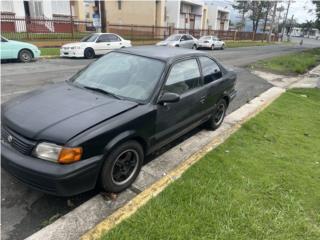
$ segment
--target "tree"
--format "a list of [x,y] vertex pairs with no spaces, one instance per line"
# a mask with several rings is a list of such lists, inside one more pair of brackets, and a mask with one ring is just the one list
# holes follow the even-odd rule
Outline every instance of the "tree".
[[251,1],[250,3],[249,1],[250,12],[250,16],[249,16],[252,21],[253,27],[252,25],[252,30],[255,34],[256,33],[259,25],[259,21],[262,19],[263,15],[263,3],[260,1]]
[[237,24],[237,28],[242,29],[240,30],[244,30],[245,24],[245,17],[246,13],[250,10],[249,6],[249,2],[247,1],[236,1],[236,3],[232,5],[234,9],[237,9],[241,14],[242,15],[241,22]]
[[270,11],[273,5],[273,2],[269,1],[266,1],[262,2],[262,3],[264,10],[263,14],[264,16],[264,23],[263,30],[264,34],[266,32],[266,28],[267,24]]
[[315,21],[315,27],[319,29],[320,31],[320,1],[313,1],[313,4],[317,5],[316,6],[316,17],[317,17]]

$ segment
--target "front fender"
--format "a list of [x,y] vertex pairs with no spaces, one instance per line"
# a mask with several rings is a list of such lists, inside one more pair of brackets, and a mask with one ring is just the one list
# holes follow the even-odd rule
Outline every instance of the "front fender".
[[128,130],[118,135],[110,141],[108,143],[105,147],[104,150],[104,155],[108,154],[112,148],[113,148],[117,145],[125,141],[126,140],[133,139],[131,138],[137,137],[137,133],[133,130]]

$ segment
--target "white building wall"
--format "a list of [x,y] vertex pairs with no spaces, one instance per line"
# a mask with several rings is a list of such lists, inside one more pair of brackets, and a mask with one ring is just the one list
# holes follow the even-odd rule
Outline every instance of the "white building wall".
[[[176,0],[167,0],[166,3],[166,8],[167,22],[168,26],[172,26],[177,27],[180,25],[180,1]],[[184,26],[184,21],[183,24]]]

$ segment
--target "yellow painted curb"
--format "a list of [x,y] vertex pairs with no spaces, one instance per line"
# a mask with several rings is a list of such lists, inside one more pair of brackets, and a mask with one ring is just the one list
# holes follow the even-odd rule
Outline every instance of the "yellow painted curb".
[[104,233],[108,231],[114,227],[122,221],[134,214],[135,212],[152,198],[156,196],[161,192],[171,183],[177,179],[191,166],[198,161],[209,152],[224,141],[225,139],[238,129],[240,128],[240,124],[236,124],[228,129],[226,133],[221,137],[214,140],[208,144],[198,152],[194,154],[176,168],[163,177],[153,184],[148,188],[139,194],[129,202],[97,225],[96,227],[89,231],[80,238],[83,240],[87,240],[100,239]]
[[151,199],[156,196],[160,193],[170,184],[176,180],[191,166],[197,162],[208,153],[225,141],[228,137],[239,129],[243,123],[253,117],[264,109],[282,94],[280,94],[273,98],[268,101],[263,101],[262,105],[257,108],[254,112],[249,113],[245,120],[234,124],[230,126],[219,136],[209,143],[199,151],[192,155],[186,160],[165,176],[160,179],[153,184],[145,190],[132,199],[132,200],[109,216],[108,217],[86,233],[79,239],[83,240],[90,240],[99,239],[107,232],[113,228],[118,224],[132,215],[140,208],[144,205]]

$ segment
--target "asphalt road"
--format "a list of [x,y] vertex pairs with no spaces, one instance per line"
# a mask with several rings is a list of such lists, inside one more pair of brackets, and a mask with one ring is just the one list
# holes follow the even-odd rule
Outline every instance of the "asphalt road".
[[[70,198],[62,198],[50,196],[30,189],[13,178],[4,171],[1,170],[1,204],[2,208],[1,215],[2,220],[1,227],[1,238],[5,240],[8,239],[23,239],[72,209],[88,199],[96,193],[95,191],[83,194]],[[20,94],[24,93],[44,85],[51,84],[67,79],[80,69],[88,64],[93,60],[75,59],[42,59],[37,62],[26,64],[12,62],[1,64],[1,80],[2,94],[1,98],[2,102]],[[291,45],[282,45],[259,47],[252,47],[228,49],[221,51],[207,51],[227,66],[233,68],[238,74],[238,80],[237,84],[238,96],[229,108],[229,112],[234,110],[241,106],[251,99],[268,89],[272,86],[263,80],[249,73],[249,71],[243,67],[258,60],[287,53],[299,51],[308,48],[320,46],[320,41],[312,40],[304,40],[303,47],[297,44]]]

